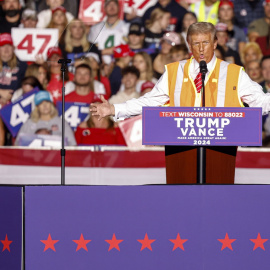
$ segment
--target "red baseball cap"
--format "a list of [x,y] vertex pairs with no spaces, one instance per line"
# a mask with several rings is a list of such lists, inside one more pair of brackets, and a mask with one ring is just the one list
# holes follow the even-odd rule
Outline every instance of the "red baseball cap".
[[62,57],[62,53],[59,47],[52,47],[48,49],[47,54],[47,59],[49,58],[54,54],[56,54],[60,56],[61,57]]
[[142,92],[147,89],[150,88],[152,89],[155,85],[154,83],[150,81],[147,81],[143,83],[141,87],[141,92]]
[[52,14],[53,14],[57,11],[59,10],[63,12],[64,13],[66,13],[66,9],[62,6],[58,6],[60,7],[57,7],[52,10]]
[[11,35],[12,34],[6,33],[2,33],[0,36],[0,46],[4,46],[4,45],[8,44],[13,46],[13,41]]
[[128,44],[122,44],[120,45],[115,47],[114,50],[114,58],[119,58],[127,56],[131,56],[132,57],[136,54],[129,48]]
[[270,3],[270,0],[265,0],[263,4],[266,5],[264,4]]
[[221,0],[219,6],[219,8],[224,5],[228,5],[231,6],[232,9],[234,9],[234,5],[233,2],[232,2],[229,0]]

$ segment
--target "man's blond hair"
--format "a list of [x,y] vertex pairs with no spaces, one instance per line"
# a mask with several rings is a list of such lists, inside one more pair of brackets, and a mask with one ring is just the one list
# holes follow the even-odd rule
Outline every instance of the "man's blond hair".
[[189,44],[191,35],[206,34],[210,33],[214,42],[215,41],[217,40],[216,31],[216,29],[214,25],[212,23],[204,22],[198,22],[190,25],[187,32],[187,41]]

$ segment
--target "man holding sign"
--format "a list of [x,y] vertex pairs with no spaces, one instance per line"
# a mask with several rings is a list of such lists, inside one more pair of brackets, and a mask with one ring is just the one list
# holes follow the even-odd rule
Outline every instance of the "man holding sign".
[[164,105],[186,107],[200,107],[202,104],[202,83],[200,69],[200,62],[205,61],[207,65],[207,70],[205,80],[205,107],[241,107],[243,102],[247,104],[251,107],[262,107],[264,113],[270,112],[270,96],[263,93],[261,86],[251,80],[245,72],[242,67],[222,61],[214,56],[214,51],[217,45],[216,30],[212,23],[201,22],[192,24],[188,29],[187,38],[188,43],[193,56],[191,59],[173,63],[166,65],[164,73],[151,92],[137,99],[130,100],[125,103],[112,105],[104,99],[102,104],[93,104],[90,110],[93,115],[97,115],[100,119],[106,116],[111,115],[115,116],[115,119],[122,119],[141,114],[143,106],[162,106]]

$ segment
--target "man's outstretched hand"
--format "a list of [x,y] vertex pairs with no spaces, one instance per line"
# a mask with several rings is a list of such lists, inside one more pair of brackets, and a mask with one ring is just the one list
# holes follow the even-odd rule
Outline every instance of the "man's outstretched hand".
[[108,116],[114,116],[115,114],[115,110],[114,105],[110,104],[109,103],[102,95],[101,97],[102,103],[95,103],[91,104],[90,109],[91,114],[94,116],[98,116],[98,120],[100,120],[105,117]]

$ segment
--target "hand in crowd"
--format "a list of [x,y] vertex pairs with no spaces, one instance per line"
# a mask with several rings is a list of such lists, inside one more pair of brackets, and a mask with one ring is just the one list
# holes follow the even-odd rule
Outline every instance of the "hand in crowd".
[[115,114],[115,110],[114,105],[110,104],[102,95],[101,97],[102,103],[97,103],[91,104],[90,108],[90,112],[91,112],[93,116],[98,116],[98,120],[100,120],[105,117],[108,116],[114,116]]

